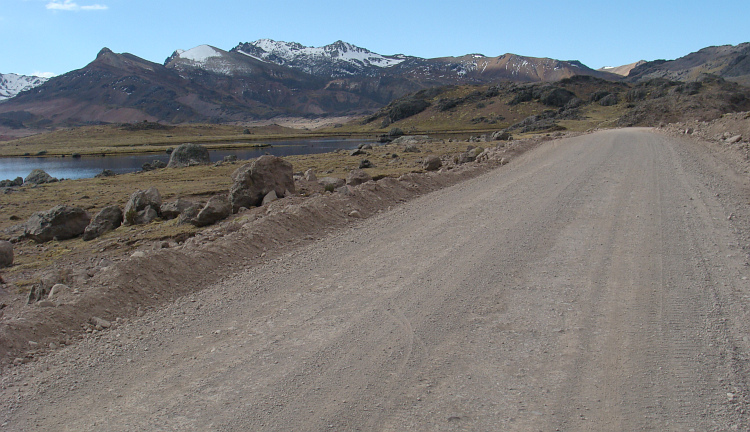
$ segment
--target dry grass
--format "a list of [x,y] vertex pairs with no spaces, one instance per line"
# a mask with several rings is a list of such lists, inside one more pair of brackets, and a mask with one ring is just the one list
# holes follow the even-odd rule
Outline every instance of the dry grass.
[[[70,180],[33,187],[23,187],[3,196],[0,206],[0,230],[8,229],[27,220],[34,212],[46,210],[58,204],[65,204],[85,208],[92,216],[106,206],[115,204],[123,207],[134,191],[155,186],[166,203],[179,197],[198,202],[206,202],[212,195],[226,193],[231,186],[231,173],[247,161],[228,164],[166,169],[101,178]],[[50,267],[58,260],[73,262],[94,258],[128,254],[141,247],[158,247],[159,242],[193,236],[199,230],[191,225],[178,225],[176,220],[158,222],[143,226],[124,226],[90,242],[77,239],[36,244],[30,241],[21,241],[15,245],[16,254],[15,265],[5,271],[16,281],[28,280],[28,284],[15,284],[22,288],[35,282],[33,275]],[[466,150],[466,142],[438,142],[422,145],[423,153],[403,153],[403,147],[391,144],[368,150],[368,155],[350,156],[348,151],[286,157],[298,173],[312,168],[318,175],[344,178],[351,169],[357,168],[362,159],[369,159],[376,167],[364,170],[374,177],[395,176],[421,170],[420,160],[427,154],[451,154]],[[5,234],[3,238],[10,238],[13,234]]]

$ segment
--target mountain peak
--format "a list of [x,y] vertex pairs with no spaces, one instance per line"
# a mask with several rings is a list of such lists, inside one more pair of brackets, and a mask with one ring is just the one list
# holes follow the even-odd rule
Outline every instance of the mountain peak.
[[373,76],[378,74],[382,69],[397,65],[407,59],[404,55],[388,56],[381,55],[341,40],[322,47],[308,47],[296,42],[275,41],[270,39],[259,39],[254,42],[242,43],[232,50],[265,62],[292,67],[317,76],[334,77],[341,77],[355,75]]

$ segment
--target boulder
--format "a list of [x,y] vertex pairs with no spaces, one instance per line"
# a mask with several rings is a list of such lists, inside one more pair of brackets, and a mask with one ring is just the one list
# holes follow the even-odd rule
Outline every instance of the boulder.
[[103,169],[101,173],[95,175],[96,178],[107,177],[113,176],[116,175],[114,171],[107,169]]
[[338,188],[345,185],[346,181],[342,179],[334,177],[324,177],[320,179],[319,178],[318,183],[325,188],[328,187],[334,189]]
[[261,205],[264,206],[268,204],[277,200],[278,200],[278,196],[276,195],[275,191],[271,191],[264,197]]
[[360,148],[350,151],[349,155],[352,156],[354,156],[363,155],[368,154]]
[[420,152],[419,148],[415,145],[413,144],[409,144],[405,146],[403,151],[406,152],[411,152],[416,153]]
[[177,200],[167,203],[160,205],[160,213],[162,218],[169,220],[176,218],[187,209],[195,205],[193,202],[184,199],[178,198]]
[[371,161],[367,160],[369,159],[365,159],[359,162],[359,169],[373,168],[374,166]]
[[34,213],[26,223],[24,235],[39,243],[46,242],[54,239],[59,240],[63,240],[73,238],[82,235],[90,222],[90,216],[86,211],[80,208],[62,205],[58,205],[47,211]]
[[610,93],[599,100],[598,103],[602,106],[612,106],[617,105],[619,101],[616,95]]
[[197,215],[200,212],[201,208],[199,205],[195,204],[185,209],[180,213],[179,218],[178,224],[180,225],[188,223],[192,223],[192,221]]
[[24,180],[24,184],[32,184],[36,185],[41,184],[57,182],[59,180],[51,176],[43,170],[39,169],[34,169]]
[[359,169],[351,170],[347,176],[346,185],[352,186],[356,186],[363,183],[372,180],[372,177],[364,171]]
[[308,181],[313,182],[317,182],[318,180],[314,170],[310,169],[308,169],[304,174],[304,178]]
[[122,224],[123,218],[123,213],[121,208],[115,204],[110,206],[106,207],[96,214],[92,221],[86,228],[83,234],[83,240],[86,241],[92,240],[104,234],[117,228]]
[[726,142],[730,144],[734,144],[739,142],[742,140],[742,136],[740,135],[736,135],[727,139]]
[[[125,207],[124,212],[124,221],[125,225],[131,225],[148,223],[158,216],[162,202],[161,197],[158,191],[154,186],[144,191],[140,190],[133,193]],[[151,211],[146,211],[150,209]]]
[[442,161],[438,156],[434,155],[429,155],[423,159],[423,168],[427,171],[434,171],[439,169],[442,165]]
[[228,197],[225,195],[217,195],[212,197],[211,197],[204,207],[197,214],[194,218],[190,220],[190,223],[197,227],[208,226],[227,218],[233,212]]
[[230,201],[232,208],[235,212],[241,207],[249,207],[261,205],[263,199],[270,191],[275,191],[278,197],[284,197],[287,192],[292,193],[296,192],[293,175],[293,168],[291,164],[279,157],[268,155],[264,155],[237,169],[232,175],[233,183],[230,189]]
[[228,155],[223,157],[223,162],[225,163],[229,163],[236,162],[238,159],[239,158],[235,155]]
[[9,179],[7,180],[0,181],[0,187],[4,188],[11,187],[22,186],[24,181],[22,177],[17,177],[16,179],[12,180]]
[[14,249],[13,244],[9,242],[4,240],[0,240],[0,268],[12,266],[14,259]]
[[170,168],[209,164],[210,162],[210,156],[207,148],[198,144],[183,144],[179,146],[171,153],[169,162],[166,166]]
[[498,131],[494,132],[491,136],[491,139],[497,141],[504,141],[511,140],[512,138],[511,134],[509,132],[500,130],[502,131]]

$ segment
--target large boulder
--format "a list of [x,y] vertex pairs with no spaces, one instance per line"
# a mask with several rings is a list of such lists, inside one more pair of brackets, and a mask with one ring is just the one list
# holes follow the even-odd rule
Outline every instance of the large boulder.
[[145,224],[150,222],[158,217],[162,202],[161,197],[158,191],[154,186],[144,191],[140,190],[133,193],[125,207],[124,212],[124,221],[125,225],[134,225]]
[[190,223],[198,227],[211,225],[224,219],[231,215],[232,209],[228,197],[225,195],[218,195],[211,197],[204,207],[199,211],[195,217],[190,220]]
[[12,265],[14,260],[14,249],[13,244],[9,242],[4,240],[0,240],[0,268],[7,267]]
[[180,198],[177,199],[177,200],[167,203],[161,205],[160,211],[162,218],[167,219],[172,219],[176,218],[187,209],[195,205],[193,202]]
[[90,222],[90,216],[86,211],[80,208],[62,205],[58,205],[47,211],[34,213],[25,224],[25,236],[39,243],[46,242],[54,239],[59,240],[63,240],[73,238],[82,235]]
[[13,180],[9,180],[11,179],[0,181],[0,188],[7,187],[12,187],[21,186],[24,182],[23,178],[19,177],[17,177]]
[[359,169],[351,170],[347,176],[346,185],[352,186],[356,186],[366,182],[372,180],[372,178],[369,174],[364,171]]
[[43,170],[39,169],[34,169],[24,180],[24,184],[31,184],[36,185],[40,184],[57,182],[59,180],[53,177],[47,173]]
[[435,171],[439,169],[442,165],[442,161],[438,156],[434,155],[429,155],[423,159],[423,168],[427,171]]
[[104,208],[97,214],[86,228],[83,234],[83,240],[86,241],[92,240],[102,235],[107,232],[114,230],[122,225],[123,219],[123,211],[118,205],[113,205]]
[[207,148],[198,144],[182,144],[175,149],[171,154],[169,162],[166,166],[170,168],[175,167],[183,167],[188,166],[210,164],[210,156]]
[[274,191],[279,198],[283,197],[288,193],[295,193],[295,188],[292,165],[278,156],[264,155],[240,167],[232,174],[233,184],[230,189],[230,201],[232,208],[235,212],[242,207],[248,208],[261,205],[263,199],[269,192]]

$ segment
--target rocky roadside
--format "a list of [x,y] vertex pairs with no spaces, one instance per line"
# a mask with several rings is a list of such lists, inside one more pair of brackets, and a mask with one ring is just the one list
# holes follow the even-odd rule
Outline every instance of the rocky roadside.
[[[312,242],[330,232],[425,193],[451,185],[502,165],[548,138],[495,142],[471,146],[464,152],[421,157],[419,172],[375,179],[360,169],[352,170],[347,180],[323,177],[319,180],[313,171],[294,175],[294,194],[287,190],[264,193],[260,202],[234,205],[234,212],[205,228],[182,235],[145,244],[134,252],[110,242],[96,252],[73,261],[64,256],[54,261],[53,268],[44,269],[37,285],[42,288],[35,293],[20,292],[11,280],[0,282],[0,366],[17,365],[29,362],[48,351],[73,343],[87,334],[94,334],[119,325],[149,309],[158,307],[210,284],[242,268],[255,265],[295,246]],[[405,145],[404,150],[429,153],[429,140],[417,139]],[[148,224],[138,229],[148,230]]]

